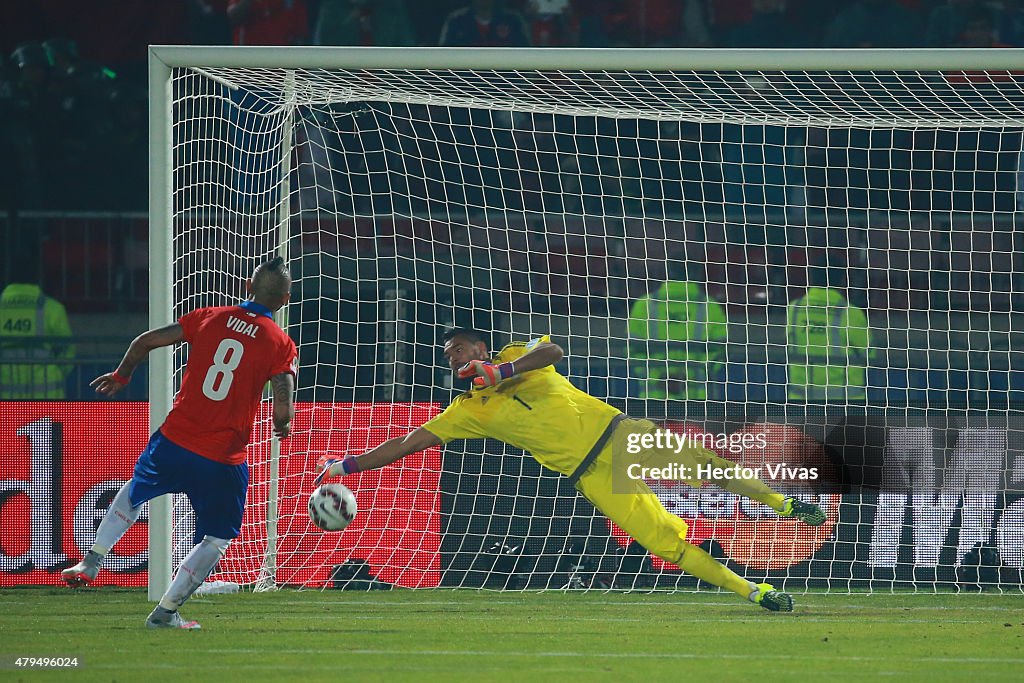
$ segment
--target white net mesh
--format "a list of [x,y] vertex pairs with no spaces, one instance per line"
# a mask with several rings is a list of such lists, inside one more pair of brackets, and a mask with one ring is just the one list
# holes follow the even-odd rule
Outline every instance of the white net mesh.
[[[1004,72],[654,72],[232,69],[198,68],[173,70],[173,220],[175,312],[242,299],[244,277],[285,246],[296,282],[286,325],[301,350],[296,427],[278,462],[277,498],[271,502],[269,415],[259,421],[250,451],[253,474],[245,528],[214,577],[251,585],[370,586],[370,580],[412,587],[693,586],[693,581],[636,547],[563,480],[522,453],[496,442],[458,442],[348,480],[362,511],[343,534],[325,534],[312,527],[304,511],[318,455],[357,453],[418,426],[454,396],[437,344],[452,323],[487,331],[493,348],[548,333],[568,351],[562,370],[577,386],[617,406],[684,431],[766,433],[782,460],[809,435],[843,455],[859,440],[872,440],[879,457],[858,471],[877,469],[867,486],[816,492],[830,519],[816,531],[764,514],[719,489],[654,484],[663,503],[690,523],[690,537],[752,579],[843,590],[905,580],[930,589],[948,583],[1019,582],[1022,563],[1022,463],[1012,410],[1024,387],[1018,367],[1019,248],[1013,236],[1023,162],[1024,96],[1020,74]],[[808,287],[839,291],[842,303],[802,300]]]

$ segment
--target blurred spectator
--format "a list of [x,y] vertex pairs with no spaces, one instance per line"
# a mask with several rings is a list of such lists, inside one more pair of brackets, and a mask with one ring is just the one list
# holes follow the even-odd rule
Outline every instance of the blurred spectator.
[[10,83],[10,97],[0,104],[4,122],[0,143],[11,161],[5,170],[11,176],[4,209],[122,210],[144,207],[146,199],[146,105],[144,81],[134,88],[111,70],[81,57],[76,41],[53,37],[41,43],[25,43],[12,53],[12,68],[4,80]]
[[685,0],[682,7],[681,18],[680,45],[684,47],[713,47],[713,40],[709,26],[707,12],[704,0]]
[[780,48],[795,47],[805,43],[806,37],[802,35],[786,13],[787,4],[785,0],[753,0],[752,5],[753,14],[751,20],[733,30],[729,42],[732,47],[743,48],[763,47],[770,48]]
[[442,28],[439,43],[442,46],[514,47],[530,46],[530,41],[527,27],[523,18],[519,13],[502,8],[499,0],[473,0],[470,5],[454,11],[448,15]]
[[145,74],[147,47],[151,45],[180,44],[186,43],[187,1],[140,2],[136,0],[104,0],[100,2],[77,2],[69,0],[33,0],[17,5],[40,5],[45,20],[36,31],[25,36],[39,40],[52,36],[72,37],[77,43],[83,56],[123,72],[130,69]]
[[72,368],[70,363],[75,355],[75,346],[70,343],[71,331],[66,311],[61,303],[45,294],[39,284],[39,250],[21,250],[21,257],[12,263],[12,281],[0,293],[0,400],[64,400],[66,379]]
[[986,7],[977,7],[966,13],[965,12],[963,29],[954,44],[957,47],[974,48],[1009,47],[1000,42],[993,15]]
[[3,15],[3,19],[0,23],[0,51],[7,55],[18,45],[26,41],[39,40],[51,33],[48,18],[49,12],[44,3],[39,0],[34,0],[30,2],[8,3],[4,5],[7,9]]
[[49,66],[49,86],[52,97],[51,105],[58,107],[54,113],[61,154],[47,159],[51,164],[47,175],[50,190],[62,199],[62,208],[81,209],[111,208],[104,200],[105,183],[108,178],[117,178],[118,169],[104,166],[114,153],[114,137],[120,133],[120,93],[114,72],[80,58],[76,42],[64,39],[49,39],[42,44]]
[[233,29],[233,41],[235,45],[301,45],[306,43],[308,38],[308,14],[305,0],[229,0],[227,8],[227,17]]
[[618,27],[626,21],[627,12],[620,7],[624,0],[592,0],[580,14],[580,46],[585,47],[608,47],[625,46],[625,41],[621,34],[625,34]]
[[704,0],[704,4],[707,11],[707,20],[714,44],[720,46],[728,44],[732,34],[737,28],[750,22],[753,17],[752,0]]
[[792,302],[787,309],[787,335],[789,362],[788,395],[790,400],[812,402],[863,402],[866,398],[866,370],[869,356],[870,338],[867,319],[863,310],[848,303],[842,291],[844,277],[841,269],[822,266],[811,266],[808,278],[810,285],[804,296]]
[[319,45],[407,46],[416,45],[415,33],[407,11],[405,0],[321,0],[314,32],[314,44]]
[[590,47],[623,47],[646,46],[670,47],[679,45],[683,19],[683,4],[675,0],[606,0],[588,4],[586,12],[581,15],[581,44]]
[[59,38],[51,38],[44,41],[41,46],[54,75],[59,78],[66,79],[73,79],[80,76],[102,78],[104,75],[101,70],[83,62],[79,56],[77,44],[71,40]]
[[856,0],[835,16],[828,27],[824,41],[824,47],[857,48],[913,47],[920,43],[921,27],[917,16],[895,0]]
[[674,47],[679,45],[682,26],[682,16],[683,4],[676,0],[633,0],[627,4],[631,16],[638,27],[638,39],[635,44],[650,47]]
[[11,116],[9,133],[19,166],[16,172],[23,175],[20,180],[21,193],[13,200],[24,209],[41,208],[44,195],[56,198],[49,171],[62,153],[62,138],[64,133],[57,118],[59,102],[51,81],[49,63],[42,45],[33,42],[19,45],[10,56],[13,72]]
[[49,67],[49,73],[52,90],[61,99],[61,107],[66,111],[77,110],[74,115],[79,118],[86,108],[91,116],[95,107],[102,107],[107,103],[118,98],[119,90],[116,85],[117,73],[100,65],[84,60],[80,57],[77,42],[60,38],[52,38],[44,41],[42,45]]
[[34,137],[30,125],[31,112],[24,100],[20,98],[18,75],[7,61],[4,55],[0,54],[0,158],[5,160],[0,166],[0,210],[14,213],[27,206],[32,207],[39,194],[40,180]]
[[49,73],[49,61],[46,52],[41,43],[35,42],[21,43],[11,54],[12,65],[18,70],[17,85],[24,95],[41,96],[47,92]]
[[[825,30],[840,10],[849,4],[851,0],[837,3],[821,2],[817,0],[787,0],[786,7],[786,12],[790,25],[796,29],[799,35],[798,42],[794,47],[820,47],[823,41]],[[916,0],[894,0],[904,6]]]
[[958,43],[967,27],[968,18],[975,15],[979,11],[988,11],[986,5],[980,0],[949,0],[934,8],[929,15],[926,33],[926,45],[937,47],[949,47]]
[[[4,126],[10,117],[10,112],[13,105],[15,85],[14,80],[14,75],[9,66],[7,57],[4,53],[0,52],[0,121]],[[7,154],[4,158],[11,158]]]
[[[797,32],[798,38],[792,47],[815,47],[819,45],[822,30],[836,14],[837,9],[848,2],[822,2],[818,0],[786,0],[784,11],[790,32]],[[756,0],[700,0],[714,46],[730,46],[734,32],[750,23],[758,12],[755,8]]]
[[1024,0],[1004,0],[1002,8],[998,14],[995,24],[998,28],[998,43],[1012,47],[1024,47]]
[[119,88],[115,100],[104,115],[105,124],[104,131],[96,141],[99,145],[94,159],[97,170],[97,182],[101,183],[91,203],[96,209],[109,210],[143,210],[147,207],[148,195],[148,102],[146,90],[139,88]]
[[569,0],[527,0],[525,7],[526,18],[532,45],[536,47],[551,47],[574,46],[579,43],[579,20]]
[[185,32],[189,44],[198,45],[223,45],[232,43],[232,31],[227,16],[227,0],[187,0],[186,28]]
[[642,397],[650,399],[708,400],[709,381],[719,377],[724,359],[728,325],[724,308],[703,291],[704,272],[700,264],[691,262],[687,266],[682,280],[666,281],[655,291],[638,299],[630,310],[628,350],[631,362],[635,367],[633,375],[640,378],[643,386]]

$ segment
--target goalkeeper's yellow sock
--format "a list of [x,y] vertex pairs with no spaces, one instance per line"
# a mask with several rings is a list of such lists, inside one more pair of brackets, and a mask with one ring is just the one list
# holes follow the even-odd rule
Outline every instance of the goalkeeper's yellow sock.
[[749,600],[750,595],[758,590],[758,585],[743,578],[716,560],[700,547],[687,543],[678,566],[685,572],[711,584],[727,589]]

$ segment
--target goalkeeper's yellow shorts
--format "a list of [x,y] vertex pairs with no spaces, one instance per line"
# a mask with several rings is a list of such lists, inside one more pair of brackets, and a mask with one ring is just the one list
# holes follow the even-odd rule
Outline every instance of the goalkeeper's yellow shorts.
[[[682,518],[668,511],[643,480],[617,476],[613,490],[613,467],[612,450],[624,443],[627,434],[646,431],[657,427],[647,420],[626,419],[619,424],[612,437],[591,465],[579,478],[576,487],[594,506],[651,553],[674,565],[679,563],[686,545],[688,526]],[[701,448],[695,448],[692,452],[672,453],[672,460],[696,466],[714,458],[714,454]],[[650,452],[635,456],[640,460],[665,461],[666,453]],[[698,480],[686,480],[690,486],[700,486],[702,482]]]

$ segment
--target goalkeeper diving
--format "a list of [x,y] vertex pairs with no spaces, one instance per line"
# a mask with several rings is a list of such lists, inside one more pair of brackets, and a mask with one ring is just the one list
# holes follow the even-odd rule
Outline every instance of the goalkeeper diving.
[[[405,456],[458,439],[493,438],[528,452],[542,465],[569,477],[579,492],[648,551],[700,579],[733,592],[771,611],[793,611],[793,597],[766,583],[757,584],[740,577],[701,548],[687,542],[687,522],[667,510],[643,480],[616,474],[613,453],[623,458],[621,447],[630,434],[650,433],[657,429],[653,422],[628,418],[620,410],[578,389],[552,367],[563,359],[563,349],[545,336],[530,341],[510,343],[492,357],[482,332],[458,327],[443,335],[443,353],[454,374],[471,383],[468,390],[455,398],[448,408],[405,436],[393,438],[359,456],[347,456],[341,459],[322,458],[317,484],[326,478],[381,468]],[[724,489],[765,504],[784,517],[792,517],[817,527],[827,519],[820,507],[776,492],[757,478],[705,479]],[[690,440],[680,449],[650,449],[635,456],[633,462],[682,462],[690,472],[725,472],[736,465]],[[701,486],[700,479],[684,479],[690,486]]]

